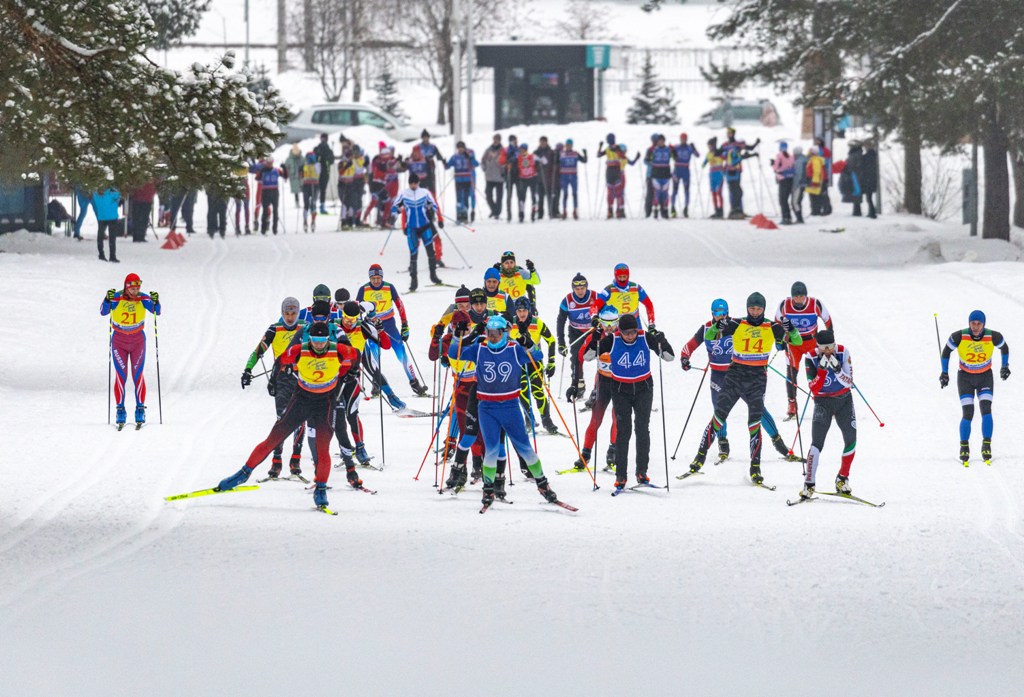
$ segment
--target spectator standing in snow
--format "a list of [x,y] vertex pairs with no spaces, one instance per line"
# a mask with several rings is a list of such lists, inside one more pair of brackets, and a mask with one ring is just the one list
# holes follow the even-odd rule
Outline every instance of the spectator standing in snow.
[[[331,168],[335,160],[333,151],[328,141],[328,134],[323,132],[320,136],[320,142],[314,150],[315,160],[319,167],[319,212],[326,215],[325,200],[326,192],[329,182]],[[289,171],[297,173],[302,170],[298,168],[293,169],[289,168]],[[293,182],[299,179],[297,176],[292,178]]]
[[117,190],[108,188],[93,194],[92,201],[98,222],[97,244],[99,260],[108,261],[104,253],[103,243],[105,233],[109,241],[109,262],[119,263],[116,254],[116,241],[121,195]]
[[[305,156],[302,152],[299,144],[293,144],[285,161],[284,165],[289,172],[300,173],[305,162]],[[297,209],[300,205],[300,196],[302,192],[302,182],[300,177],[292,177],[288,183]],[[259,206],[256,212],[256,216],[259,216]],[[261,196],[258,200],[258,207],[261,200]]]
[[843,171],[840,176],[839,188],[844,202],[853,204],[853,216],[858,217],[862,216],[861,206],[862,200],[862,191],[860,183],[863,158],[863,150],[860,142],[855,140],[849,142],[849,149],[846,162]]
[[223,239],[226,233],[226,221],[228,202],[227,198],[220,193],[216,187],[209,187],[205,190],[207,201],[207,232],[212,240],[218,232]]
[[130,213],[129,228],[133,242],[146,242],[146,235],[156,191],[156,181],[150,181],[130,193]]
[[877,218],[877,212],[875,208],[874,197],[878,189],[879,179],[878,155],[873,140],[867,140],[864,145],[865,149],[862,157],[860,183],[863,194],[866,199],[868,207],[867,217],[873,219]]
[[261,185],[262,190],[261,199],[262,210],[261,223],[261,234],[266,235],[270,219],[272,208],[273,214],[272,232],[276,236],[279,217],[279,181],[280,177],[288,178],[288,171],[286,167],[274,168],[273,156],[267,156],[263,162],[250,165],[250,171],[256,175],[256,179]]
[[823,138],[819,137],[814,140],[819,155],[822,159],[824,164],[824,178],[822,184],[822,190],[820,196],[821,210],[820,215],[829,215],[832,211],[828,190],[831,184],[831,180],[833,172],[833,155],[831,149],[825,146]]
[[792,195],[795,170],[795,159],[788,151],[788,144],[784,141],[779,144],[779,150],[774,158],[770,162],[776,177],[778,188],[778,195],[782,216],[782,224],[792,224],[790,201]]
[[534,150],[534,154],[538,159],[543,158],[547,161],[540,168],[538,212],[537,217],[541,220],[544,216],[545,200],[548,204],[549,216],[553,219],[557,217],[557,198],[558,194],[557,177],[557,159],[556,150],[561,150],[561,144],[555,149],[551,148],[547,136],[540,136],[538,147]]
[[812,146],[809,152],[808,163],[806,169],[806,190],[810,199],[810,215],[828,215],[825,211],[825,200],[827,200],[827,194],[822,194],[825,190],[826,167],[824,159],[821,155],[818,146]]
[[485,193],[490,211],[489,217],[496,220],[500,218],[503,192],[504,175],[499,159],[503,151],[500,134],[494,134],[492,144],[485,151],[481,159],[481,165],[485,178]]
[[795,217],[795,223],[804,224],[802,213],[802,202],[805,188],[807,184],[807,169],[808,159],[803,153],[803,148],[797,145],[794,149],[794,173],[792,189],[792,206]]
[[81,187],[75,187],[75,195],[78,207],[78,214],[74,230],[74,238],[80,241],[84,238],[81,237],[81,228],[87,215],[89,208],[92,204],[93,193],[82,189]]

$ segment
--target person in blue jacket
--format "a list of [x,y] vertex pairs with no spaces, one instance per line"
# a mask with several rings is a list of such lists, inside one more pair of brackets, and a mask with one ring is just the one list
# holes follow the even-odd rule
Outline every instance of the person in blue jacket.
[[121,196],[117,190],[108,188],[93,194],[92,201],[99,225],[97,236],[97,243],[99,260],[108,261],[104,253],[103,244],[105,233],[109,241],[109,262],[120,263],[116,256],[116,232]]
[[88,213],[88,209],[92,204],[92,192],[86,191],[79,187],[76,187],[74,192],[78,208],[78,214],[74,228],[74,238],[79,241],[83,239],[81,236],[81,228]]
[[527,350],[534,343],[527,332],[520,338],[523,343],[509,342],[509,323],[500,314],[487,319],[485,332],[486,342],[470,343],[462,348],[459,358],[473,362],[476,366],[478,419],[485,450],[483,468],[483,503],[485,508],[494,502],[497,468],[504,433],[524,461],[542,496],[551,503],[558,499],[544,475],[539,457],[532,447],[525,428],[519,404],[521,382],[531,363]]

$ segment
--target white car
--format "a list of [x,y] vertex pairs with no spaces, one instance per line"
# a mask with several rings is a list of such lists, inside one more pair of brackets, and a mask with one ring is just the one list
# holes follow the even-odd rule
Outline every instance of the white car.
[[345,103],[338,102],[312,105],[301,110],[292,121],[283,128],[284,135],[282,142],[295,142],[309,138],[314,138],[325,132],[337,132],[353,126],[372,126],[386,131],[393,139],[406,142],[419,140],[424,127],[411,125],[392,116],[371,105],[359,103]]
[[712,110],[701,115],[695,124],[714,129],[732,126],[736,124],[745,125],[757,125],[771,127],[780,125],[781,121],[777,110],[770,100],[765,99],[755,100],[720,98],[720,103]]

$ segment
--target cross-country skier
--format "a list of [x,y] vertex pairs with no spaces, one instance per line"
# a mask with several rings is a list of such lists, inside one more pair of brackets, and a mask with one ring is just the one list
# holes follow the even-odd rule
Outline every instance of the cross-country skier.
[[374,319],[361,319],[364,309],[356,301],[348,301],[342,306],[341,313],[340,328],[348,338],[348,342],[359,352],[364,366],[373,386],[372,396],[382,393],[392,408],[396,410],[404,409],[406,405],[395,393],[384,376],[378,358],[381,350],[373,351],[367,349],[367,344],[378,343],[385,350],[391,348],[391,340],[389,335],[381,330]]
[[262,208],[262,214],[260,222],[261,234],[266,235],[270,223],[271,211],[273,216],[272,232],[276,236],[279,219],[279,181],[282,177],[286,179],[290,176],[286,167],[275,167],[273,157],[267,156],[262,162],[249,165],[249,171],[254,174],[260,190],[259,199],[259,204]]
[[[384,281],[382,267],[375,263],[369,267],[369,282],[359,288],[355,296],[355,302],[367,301],[374,304],[374,318],[380,325],[382,331],[388,334],[392,350],[403,365],[412,390],[419,396],[425,395],[429,389],[421,383],[415,372],[411,358],[405,346],[409,336],[409,327],[405,309],[394,284]],[[374,355],[375,360],[380,363],[379,349],[376,343],[371,343],[369,349]],[[396,308],[401,322],[400,330],[395,320]]]
[[428,165],[428,174],[425,180],[421,179],[425,188],[435,195],[437,192],[436,169],[436,162],[439,161],[443,163],[444,159],[436,145],[430,142],[430,134],[425,128],[421,133],[421,141],[417,146],[426,161]]
[[801,498],[811,498],[815,491],[816,474],[825,440],[834,418],[843,435],[844,445],[840,468],[835,480],[836,493],[852,494],[849,482],[850,470],[855,453],[857,429],[855,412],[851,389],[854,384],[849,350],[842,345],[836,345],[832,329],[824,329],[816,333],[816,355],[813,360],[815,375],[809,386],[815,402],[812,424],[812,442],[806,459],[804,488],[800,493]]
[[440,285],[444,282],[436,274],[437,263],[434,245],[435,230],[433,221],[436,214],[437,226],[443,229],[444,221],[433,195],[428,190],[419,188],[419,180],[416,175],[410,174],[408,180],[409,187],[397,196],[390,210],[394,214],[401,208],[410,254],[410,263],[409,268],[411,277],[410,292],[414,292],[418,287],[418,251],[421,240],[426,251],[428,263],[430,282]]
[[314,289],[312,295],[313,304],[299,311],[299,320],[308,325],[314,321],[313,312],[315,304],[319,301],[326,303],[330,310],[328,319],[337,322],[340,317],[338,306],[333,302],[330,289],[326,284],[318,284]]
[[597,296],[597,309],[609,305],[615,308],[620,315],[629,314],[639,317],[640,304],[645,307],[649,328],[654,328],[655,318],[654,305],[644,289],[637,283],[630,281],[630,271],[628,265],[624,263],[619,263],[613,268],[614,280]]
[[945,388],[949,382],[948,367],[950,354],[956,350],[959,360],[959,370],[957,378],[957,387],[962,409],[962,418],[960,424],[960,460],[966,465],[969,459],[969,440],[974,412],[974,402],[976,394],[981,414],[982,432],[982,458],[988,463],[992,460],[991,441],[993,430],[992,406],[994,383],[992,368],[995,349],[1001,352],[1000,378],[1005,381],[1010,376],[1009,359],[1009,348],[1001,332],[986,328],[986,315],[980,310],[973,310],[969,316],[968,327],[951,334],[941,352],[942,370],[940,376],[940,387]]
[[[306,324],[299,319],[300,303],[295,297],[287,297],[281,303],[281,319],[270,325],[247,360],[241,379],[242,390],[252,383],[252,370],[269,348],[273,357],[273,362],[269,370],[267,389],[269,394],[274,398],[277,417],[282,415],[296,387],[295,376],[282,370],[281,357],[297,334],[301,334]],[[305,428],[303,422],[294,433],[292,452],[289,463],[291,475],[301,475],[300,461]],[[282,470],[283,442],[275,446],[269,476],[276,479]]]
[[110,346],[115,372],[113,389],[116,405],[116,421],[119,431],[126,422],[125,387],[130,364],[136,399],[135,422],[138,429],[145,421],[145,409],[146,387],[144,376],[146,341],[144,329],[146,311],[160,316],[162,309],[157,292],[141,293],[141,278],[136,273],[130,273],[125,277],[122,291],[109,288],[101,304],[101,316],[110,316],[111,339]]
[[[541,416],[542,425],[548,433],[556,434],[558,430],[550,415],[551,406],[547,397],[542,372],[549,378],[555,374],[555,347],[556,341],[549,328],[541,319],[534,314],[534,309],[528,298],[520,297],[514,303],[516,320],[510,328],[510,339],[517,340],[523,336],[529,335],[532,345],[528,352],[533,361],[528,378],[524,378],[520,396],[525,414],[529,415],[526,421],[532,426],[534,422],[531,399],[536,403]],[[542,339],[547,342],[548,352],[546,366],[540,343]]]
[[603,336],[597,344],[589,346],[584,358],[590,360],[599,355],[607,353],[611,378],[611,394],[617,432],[615,444],[616,490],[621,492],[627,484],[629,458],[628,447],[633,434],[635,417],[636,445],[636,477],[638,484],[650,484],[647,473],[650,453],[650,415],[653,407],[654,383],[651,371],[652,352],[666,362],[673,360],[675,356],[672,348],[662,333],[653,328],[643,333],[636,317],[629,312],[619,317],[617,333]]
[[541,280],[534,264],[529,258],[525,262],[525,269],[517,265],[515,254],[511,251],[505,251],[502,255],[499,263],[494,266],[500,271],[500,278],[499,289],[507,293],[513,302],[521,297],[527,297],[532,304],[536,307],[536,287],[540,284]]
[[314,504],[321,509],[328,507],[327,486],[331,470],[330,457],[330,443],[333,435],[334,407],[341,378],[359,362],[358,353],[350,346],[329,341],[329,330],[326,323],[318,322],[309,329],[309,339],[290,347],[281,357],[281,365],[296,374],[297,387],[283,414],[278,418],[266,439],[256,445],[243,467],[236,473],[222,480],[216,488],[220,491],[231,490],[247,481],[255,468],[281,443],[302,424],[307,422],[317,432]]
[[[584,395],[582,362],[589,356],[597,359],[597,372],[594,389],[595,397],[592,408],[590,421],[586,429],[581,451],[582,458],[573,463],[577,470],[585,470],[590,458],[596,440],[597,432],[601,425],[607,409],[612,401],[612,385],[613,379],[610,363],[610,350],[599,354],[596,348],[603,337],[613,335],[618,328],[619,314],[613,307],[604,307],[596,318],[598,323],[597,327],[583,335],[582,342],[572,351],[577,358],[574,364],[573,383],[566,392],[566,398],[573,402]],[[606,455],[606,467],[612,467],[615,462],[615,451],[617,436],[617,428],[613,409],[610,437]]]
[[652,195],[652,209],[657,219],[659,211],[662,219],[666,219],[670,216],[668,210],[669,202],[669,188],[672,177],[671,165],[673,150],[666,145],[666,139],[664,135],[658,133],[655,142],[645,155],[645,162],[649,168],[649,176]]
[[[719,398],[725,386],[726,374],[731,364],[733,353],[733,340],[730,335],[711,340],[705,338],[706,333],[721,319],[729,319],[729,310],[727,302],[720,298],[713,301],[711,306],[712,318],[698,327],[694,335],[680,351],[681,368],[685,371],[691,370],[690,359],[696,349],[703,343],[708,353],[710,376],[710,391],[713,410],[717,408]],[[786,459],[792,461],[800,461],[800,456],[791,454],[778,431],[777,425],[769,412],[764,408],[761,423],[762,427],[768,435],[777,451]],[[723,422],[718,439],[720,461],[729,457],[730,445],[727,438],[727,423]]]
[[709,166],[709,187],[712,205],[714,212],[710,217],[714,219],[724,219],[724,202],[722,193],[724,180],[724,160],[718,148],[717,137],[713,137],[707,142],[708,149],[701,167]]
[[474,156],[467,149],[466,145],[462,140],[456,144],[456,151],[448,160],[443,162],[445,170],[450,168],[454,169],[454,179],[456,192],[457,210],[457,222],[467,222],[469,218],[470,198],[473,185],[473,174],[475,169],[479,164]]
[[748,431],[750,450],[750,478],[758,486],[764,481],[760,470],[761,448],[761,421],[763,414],[766,383],[766,369],[773,344],[780,351],[787,339],[793,346],[803,343],[800,334],[786,318],[778,325],[764,316],[765,300],[761,293],[755,291],[747,299],[747,316],[741,319],[721,317],[705,334],[705,339],[712,341],[731,336],[733,340],[733,357],[712,419],[703,432],[698,450],[690,467],[691,473],[700,471],[712,443],[720,434],[722,426],[735,404],[741,399],[746,402],[748,409]]
[[486,344],[476,343],[462,348],[460,359],[474,361],[476,368],[479,423],[485,449],[483,470],[484,482],[482,502],[485,510],[493,503],[495,496],[495,480],[503,431],[526,464],[537,485],[539,493],[550,503],[558,500],[544,475],[540,460],[531,445],[525,429],[518,401],[522,376],[531,367],[527,349],[533,344],[528,335],[524,336],[525,346],[509,341],[509,324],[502,316],[489,317],[486,327]]
[[[305,157],[301,172],[303,207],[303,232],[309,232],[311,228],[315,233],[317,212],[317,193],[321,188],[321,169],[322,163],[318,161],[318,155],[311,151]],[[326,213],[323,203],[321,196],[321,212]],[[327,145],[325,140],[321,145]],[[329,145],[326,150],[330,151]],[[326,187],[326,180],[323,186]]]
[[571,189],[573,204],[573,218],[578,220],[578,163],[588,163],[587,152],[585,148],[580,152],[575,151],[572,139],[567,139],[564,146],[559,155],[558,164],[559,178],[562,201],[561,217],[566,220],[568,209],[568,196]]
[[508,294],[500,289],[500,283],[501,275],[499,271],[493,267],[486,270],[484,276],[484,289],[487,300],[487,309],[489,314],[495,315],[501,315],[505,317],[506,321],[510,324],[513,318],[513,313],[512,300]]
[[821,301],[812,297],[808,297],[806,285],[800,281],[792,283],[791,296],[781,302],[775,316],[775,322],[781,322],[785,317],[801,335],[803,342],[800,346],[792,345],[787,347],[787,396],[788,400],[787,413],[787,421],[797,416],[796,392],[801,356],[807,356],[808,381],[814,377],[810,369],[811,358],[815,355],[815,337],[820,319],[826,329],[833,329],[831,317]]
[[[597,315],[597,292],[589,290],[587,278],[578,272],[572,280],[572,291],[561,301],[556,322],[556,332],[559,352],[563,357],[570,356],[570,362],[574,383],[580,394],[584,394],[586,388],[580,358],[580,347],[579,341],[592,327],[593,318]],[[567,322],[569,326],[567,344],[565,329]]]
[[680,142],[671,148],[674,165],[672,175],[672,191],[671,204],[672,208],[671,215],[676,218],[677,213],[677,200],[681,182],[684,190],[684,199],[683,216],[688,218],[688,208],[690,200],[690,165],[693,158],[700,156],[694,145],[688,141],[687,133],[680,133]]
[[448,306],[443,314],[435,324],[440,324],[444,326],[450,325],[452,321],[452,317],[456,311],[462,311],[468,313],[470,310],[470,300],[471,292],[464,284],[456,290],[455,295],[454,302]]

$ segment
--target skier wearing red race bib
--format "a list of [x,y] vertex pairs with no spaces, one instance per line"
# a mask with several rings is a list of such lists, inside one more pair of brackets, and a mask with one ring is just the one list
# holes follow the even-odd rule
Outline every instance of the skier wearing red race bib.
[[788,364],[787,371],[788,380],[786,388],[788,401],[787,420],[795,418],[797,413],[796,393],[801,357],[806,356],[808,381],[814,378],[811,368],[811,360],[814,356],[816,347],[815,336],[817,332],[819,319],[828,330],[833,328],[831,317],[821,301],[807,295],[807,287],[802,281],[793,282],[790,297],[781,302],[775,316],[775,322],[781,322],[786,318],[801,335],[803,342],[800,346],[793,344],[787,347]]
[[115,372],[113,389],[116,403],[116,421],[119,431],[126,423],[125,386],[130,364],[136,400],[135,421],[138,429],[145,421],[145,406],[146,388],[144,374],[146,347],[146,339],[144,331],[145,315],[147,311],[157,315],[162,314],[158,292],[141,293],[141,278],[133,272],[125,277],[122,291],[108,290],[101,304],[101,316],[110,316],[111,339],[110,346]]

